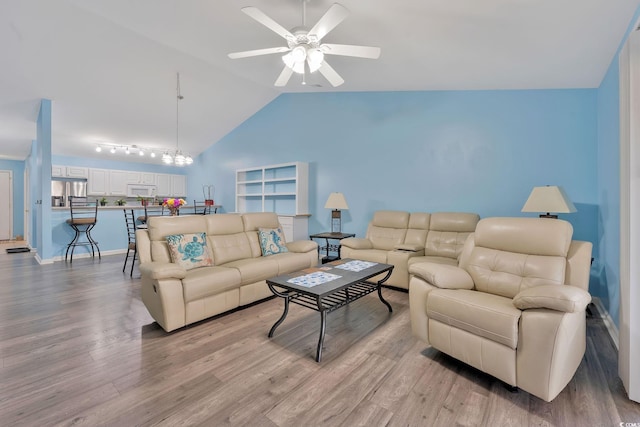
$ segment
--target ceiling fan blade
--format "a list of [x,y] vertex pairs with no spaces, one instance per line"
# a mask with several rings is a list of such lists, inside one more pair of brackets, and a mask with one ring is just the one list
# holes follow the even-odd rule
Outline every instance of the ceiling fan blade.
[[283,70],[277,79],[274,85],[277,87],[281,87],[285,86],[288,82],[290,78],[293,73],[293,70],[287,66],[285,66]]
[[333,87],[337,87],[344,83],[344,79],[324,60],[318,71],[328,80]]
[[245,7],[241,9],[244,13],[281,36],[282,37],[288,40],[292,40],[295,38],[292,33],[269,17],[257,8],[255,7]]
[[324,54],[334,55],[338,55],[374,59],[380,58],[381,48],[377,47],[336,44],[321,44],[321,49]]
[[229,58],[234,59],[244,58],[263,55],[270,54],[287,52],[291,49],[287,47],[272,47],[274,48],[269,48],[253,50],[240,52],[229,53],[228,56]]
[[308,32],[309,35],[315,35],[320,40],[340,23],[348,16],[349,12],[345,7],[335,2],[313,27]]

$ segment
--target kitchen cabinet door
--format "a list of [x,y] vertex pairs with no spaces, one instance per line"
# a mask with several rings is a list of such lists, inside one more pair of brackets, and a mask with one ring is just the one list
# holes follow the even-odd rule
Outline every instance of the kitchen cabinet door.
[[127,172],[125,171],[111,170],[109,174],[109,194],[113,196],[127,196]]
[[186,175],[171,175],[171,195],[174,197],[186,197]]
[[91,168],[89,171],[89,176],[87,184],[87,195],[95,195],[104,196],[108,195],[109,187],[108,188],[109,182],[108,180],[109,176],[109,170],[101,169],[97,169]]

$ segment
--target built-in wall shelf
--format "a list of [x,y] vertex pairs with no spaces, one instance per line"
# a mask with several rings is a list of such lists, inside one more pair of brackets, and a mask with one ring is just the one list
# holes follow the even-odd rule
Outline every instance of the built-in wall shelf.
[[307,234],[308,210],[308,163],[302,162],[294,162],[281,164],[242,169],[236,170],[236,211],[241,213],[252,212],[274,212],[278,214],[285,232],[285,240],[290,241]]

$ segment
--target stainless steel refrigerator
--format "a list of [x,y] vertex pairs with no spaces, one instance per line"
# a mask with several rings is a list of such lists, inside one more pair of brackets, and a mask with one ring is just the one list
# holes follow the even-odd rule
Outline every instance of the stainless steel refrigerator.
[[69,197],[87,197],[87,179],[53,179],[51,183],[51,202],[53,207],[61,207],[68,206]]

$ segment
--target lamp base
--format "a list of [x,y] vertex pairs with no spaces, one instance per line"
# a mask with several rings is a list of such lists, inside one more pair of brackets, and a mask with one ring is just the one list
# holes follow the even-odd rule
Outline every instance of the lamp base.
[[331,220],[331,232],[334,233],[340,233],[341,231],[341,211],[339,210],[334,210],[332,211]]
[[555,214],[546,213],[548,214],[540,214],[539,217],[542,218],[548,218],[557,219],[558,217],[558,215],[553,215]]

